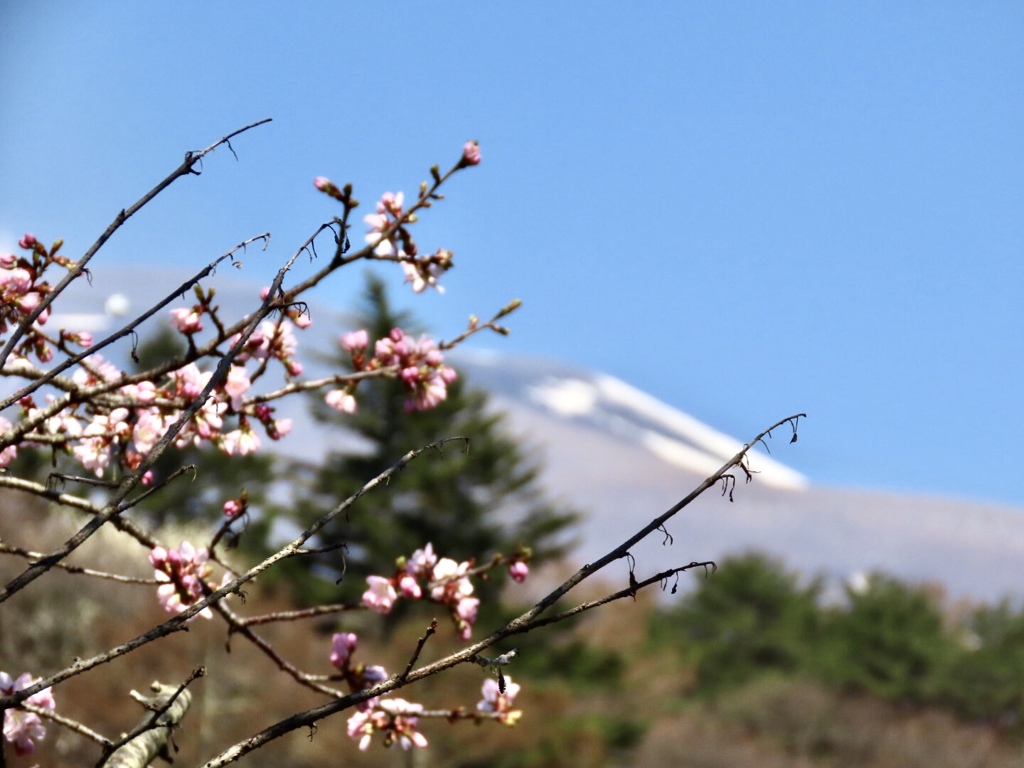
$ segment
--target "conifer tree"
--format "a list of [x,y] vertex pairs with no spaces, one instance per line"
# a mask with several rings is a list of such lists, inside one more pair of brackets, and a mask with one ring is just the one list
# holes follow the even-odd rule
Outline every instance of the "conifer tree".
[[[363,576],[372,573],[388,575],[394,571],[396,556],[407,556],[430,541],[441,550],[437,554],[462,561],[479,554],[510,554],[528,542],[532,551],[531,564],[562,554],[566,543],[564,534],[577,515],[546,500],[538,483],[538,466],[504,430],[503,417],[489,409],[486,394],[473,388],[461,377],[448,387],[447,399],[429,411],[406,412],[407,395],[400,381],[385,378],[364,380],[359,385],[359,411],[353,415],[338,413],[317,400],[313,409],[317,419],[353,431],[368,448],[358,453],[330,452],[318,467],[304,467],[308,491],[296,504],[300,524],[343,500],[406,453],[438,439],[457,435],[469,438],[465,447],[450,443],[442,459],[411,463],[390,485],[363,496],[352,509],[348,520],[323,532],[320,545],[344,545],[344,560],[340,552],[319,557],[319,569],[338,579],[346,567],[351,576],[340,583],[340,598],[355,603],[366,586]],[[383,338],[395,327],[417,331],[408,315],[392,309],[382,280],[369,276],[359,327],[368,330],[371,340]],[[498,575],[484,586],[482,599],[497,589],[503,579]],[[308,558],[293,565],[309,568]],[[335,363],[348,364],[341,353]]]

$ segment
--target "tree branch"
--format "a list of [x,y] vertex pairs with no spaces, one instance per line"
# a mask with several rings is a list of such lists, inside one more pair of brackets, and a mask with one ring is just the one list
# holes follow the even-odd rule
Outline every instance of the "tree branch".
[[38,318],[64,290],[69,284],[83,274],[87,265],[92,258],[114,233],[130,218],[176,180],[189,174],[200,175],[194,168],[205,156],[226,142],[230,147],[230,139],[244,132],[269,122],[272,118],[265,118],[238,129],[198,152],[187,152],[182,163],[164,179],[127,209],[122,209],[103,233],[68,273],[24,320],[18,326],[0,352],[0,367],[4,364],[17,343]]

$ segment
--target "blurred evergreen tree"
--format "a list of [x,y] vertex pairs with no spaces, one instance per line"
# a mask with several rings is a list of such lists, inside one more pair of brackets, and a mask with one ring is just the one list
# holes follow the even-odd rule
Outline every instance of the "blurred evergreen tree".
[[926,587],[908,585],[894,578],[880,574],[871,574],[864,589],[847,588],[848,607],[831,612],[825,621],[824,641],[818,650],[819,672],[826,681],[846,689],[870,692],[891,700],[907,703],[920,703],[932,699],[937,692],[939,675],[955,651],[954,641],[944,629],[944,619],[940,606]]
[[[448,436],[466,436],[469,448],[457,443],[447,444],[443,456],[425,455],[408,466],[388,484],[363,496],[346,515],[323,531],[316,542],[322,546],[344,544],[344,562],[341,553],[290,560],[285,570],[315,571],[330,578],[319,583],[305,578],[299,599],[358,602],[369,574],[391,575],[397,559],[431,542],[439,556],[463,561],[476,557],[481,565],[494,553],[511,554],[524,544],[532,550],[532,564],[563,555],[567,542],[564,535],[577,515],[546,500],[537,481],[538,467],[503,429],[503,417],[489,409],[485,393],[470,388],[462,376],[448,387],[448,397],[433,410],[406,412],[407,393],[399,380],[384,378],[363,380],[357,388],[358,410],[355,415],[341,414],[324,405],[322,393],[315,396],[314,415],[322,422],[336,424],[358,436],[366,449],[356,453],[330,452],[318,466],[294,466],[291,472],[298,494],[288,515],[301,525],[307,525],[394,464],[404,453]],[[369,332],[371,344],[399,326],[408,333],[419,332],[408,315],[391,308],[383,281],[370,275],[358,324]],[[487,581],[476,580],[483,611],[497,594],[504,579],[503,570],[495,570]],[[350,368],[348,355],[339,351],[332,364]]]
[[758,552],[723,559],[714,575],[698,574],[698,587],[683,598],[679,606],[670,608],[656,615],[652,622],[652,639],[656,642],[677,644],[684,658],[696,666],[700,693],[713,695],[723,690],[737,686],[764,672],[789,673],[806,668],[819,631],[820,615],[817,603],[821,588],[817,581],[801,587],[798,575],[785,570],[781,563]]
[[962,716],[974,720],[991,720],[1002,726],[1021,727],[1024,713],[1024,613],[1013,608],[1009,601],[1005,600],[995,606],[982,606],[972,611],[957,633],[958,646],[954,656],[942,674],[940,698]]

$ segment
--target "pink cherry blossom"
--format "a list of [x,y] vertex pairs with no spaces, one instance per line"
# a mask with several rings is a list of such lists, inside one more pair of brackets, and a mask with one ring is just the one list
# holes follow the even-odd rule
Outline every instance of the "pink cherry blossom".
[[230,399],[231,409],[236,412],[241,412],[243,408],[243,396],[251,387],[251,382],[248,374],[244,366],[236,365],[232,365],[229,370],[228,374],[224,383],[224,389]]
[[400,226],[396,226],[401,220],[404,214],[403,210],[404,196],[402,192],[397,193],[385,192],[377,204],[375,213],[364,216],[364,221],[367,225],[368,229],[365,239],[368,244],[375,244],[374,253],[381,257],[405,256],[404,252],[396,243],[396,238],[399,233]]
[[[179,447],[186,447],[191,442],[198,447],[204,440],[215,441],[220,437],[223,426],[223,417],[228,408],[228,403],[218,402],[211,397],[196,414],[195,419],[183,429],[175,443]],[[241,434],[236,434],[233,439],[237,440],[241,438]]]
[[404,193],[400,191],[396,194],[389,192],[384,193],[376,208],[378,214],[382,214],[387,213],[397,218],[401,216],[403,212]]
[[293,420],[289,418],[275,419],[267,428],[268,434],[272,439],[277,440],[289,434],[293,426]]
[[422,259],[411,261],[402,261],[402,268],[405,275],[405,282],[412,283],[412,288],[415,293],[421,293],[428,287],[433,287],[439,293],[444,293],[444,287],[437,282],[439,277],[444,273],[445,268],[439,265]]
[[92,354],[83,361],[84,365],[78,368],[72,376],[73,382],[80,387],[88,387],[101,383],[114,381],[122,377],[122,373],[112,364],[105,360],[98,354]]
[[71,449],[76,459],[86,468],[94,472],[97,477],[102,477],[110,461],[110,448],[112,444],[112,438],[109,434],[108,416],[98,414],[83,432],[83,439]]
[[397,598],[397,594],[390,579],[374,575],[366,577],[369,588],[362,596],[362,603],[372,611],[381,614],[386,614],[390,612]]
[[259,436],[248,423],[244,423],[240,428],[224,434],[220,438],[219,445],[223,453],[227,455],[245,455],[257,451],[261,445]]
[[362,675],[363,687],[367,688],[387,680],[389,676],[385,668],[379,665],[370,665],[363,668]]
[[189,335],[202,331],[203,327],[201,322],[200,315],[196,307],[191,308],[179,308],[170,310],[171,320],[171,324],[175,329],[184,334]]
[[324,399],[327,405],[342,413],[354,414],[357,409],[357,403],[355,398],[347,389],[338,389],[327,392]]
[[375,732],[384,732],[384,746],[390,747],[397,743],[404,749],[408,750],[413,747],[424,748],[429,744],[424,735],[416,730],[418,723],[418,715],[424,711],[422,705],[411,703],[402,699],[388,699],[380,701],[375,709],[357,712],[349,718],[347,725],[348,736],[359,741],[359,749],[365,751],[368,747]]
[[358,642],[358,636],[354,633],[335,633],[332,638],[332,650],[330,656],[330,663],[340,670],[344,670],[349,665],[349,660],[356,649]]
[[461,637],[468,640],[477,617],[479,600],[472,596],[474,589],[473,585],[466,574],[470,567],[470,562],[457,563],[449,558],[442,558],[434,567],[432,573],[431,600],[447,605]]
[[[268,334],[264,332],[264,326],[271,325],[271,336],[272,334],[272,324],[265,323],[260,327],[256,328],[246,341],[239,353],[236,359],[243,363],[255,358],[257,360],[262,361],[268,359],[270,352],[270,340]],[[240,334],[236,334],[230,339],[230,343],[233,347],[237,343],[241,336]]]
[[[35,746],[35,742],[45,737],[46,729],[39,715],[15,708],[4,711],[3,730],[4,738],[14,744],[15,753],[19,756],[31,754]],[[13,679],[5,672],[0,672],[0,696],[9,696],[38,682],[28,673],[24,673]],[[49,687],[27,698],[25,703],[51,712],[55,710],[55,700]]]
[[[158,599],[164,610],[170,613],[181,613],[204,596],[204,580],[208,578],[212,570],[208,564],[209,554],[206,549],[197,549],[190,543],[186,541],[181,543],[177,550],[168,550],[160,546],[155,547],[148,557],[155,569],[157,581],[162,582],[158,589]],[[212,618],[212,611],[207,607],[198,614],[206,618]]]
[[398,587],[403,597],[414,599],[419,599],[422,595],[422,591],[416,578],[413,574],[406,573],[398,578]]
[[150,381],[144,381],[138,383],[128,384],[120,388],[120,393],[127,398],[143,405],[153,403],[157,397],[157,389],[155,384]]
[[478,165],[481,161],[481,152],[477,141],[467,141],[463,148],[463,153],[459,165],[461,167]]
[[319,176],[314,179],[314,186],[320,191],[337,200],[341,201],[349,206],[349,201],[338,187],[326,177]]
[[359,711],[352,715],[347,722],[347,732],[350,737],[358,740],[358,747],[361,751],[365,751],[370,745],[375,728],[371,720],[373,713],[368,711]]
[[145,408],[136,409],[136,419],[132,433],[132,440],[137,451],[142,454],[148,454],[160,439],[173,421],[173,417],[165,416],[157,409]]
[[169,375],[175,388],[175,395],[183,398],[190,402],[200,394],[212,374],[201,372],[195,363],[190,363],[172,372]]
[[293,358],[297,348],[297,341],[294,334],[292,322],[282,321],[276,324],[268,321],[261,326],[266,334],[271,338],[271,344],[270,351],[273,356],[283,361]]
[[447,386],[456,380],[457,374],[453,369],[443,364],[443,355],[433,340],[425,336],[417,340],[406,334],[399,328],[394,328],[388,337],[378,340],[375,345],[375,356],[369,367],[398,367],[401,380],[410,394],[406,402],[406,410],[427,410],[434,407],[447,398]]
[[426,576],[437,562],[437,557],[432,548],[432,543],[427,543],[424,548],[416,550],[406,563],[406,570],[411,574]]
[[228,499],[223,505],[222,509],[225,516],[231,518],[236,517],[242,513],[244,509],[243,503],[237,499]]
[[464,640],[468,640],[472,632],[472,627],[476,620],[480,601],[476,598],[468,597],[462,597],[456,604],[454,614],[459,635]]
[[482,712],[496,713],[500,722],[512,725],[521,717],[521,712],[512,709],[516,697],[521,690],[521,686],[513,682],[511,676],[505,675],[504,679],[505,683],[505,692],[501,693],[498,682],[491,678],[485,680],[482,687],[482,694],[483,698],[477,705],[477,709]]
[[369,342],[367,330],[358,330],[346,333],[341,336],[340,344],[345,351],[351,354],[357,352],[365,351]]
[[515,582],[520,583],[524,582],[528,576],[529,570],[527,563],[521,560],[513,562],[508,569],[510,576]]
[[18,267],[0,270],[0,286],[8,296],[20,295],[28,292],[32,286],[32,274],[26,269]]
[[[0,467],[6,467],[16,458],[17,452],[17,445],[13,444],[5,447],[0,451]],[[0,415],[0,435],[7,433],[12,427],[11,423],[5,418]]]

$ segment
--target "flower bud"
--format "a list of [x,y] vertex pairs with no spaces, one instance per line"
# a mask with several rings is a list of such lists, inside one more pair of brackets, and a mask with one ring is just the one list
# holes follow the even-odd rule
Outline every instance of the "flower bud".
[[477,141],[468,141],[463,148],[463,153],[458,165],[459,168],[470,166],[477,165],[481,162],[481,152]]

